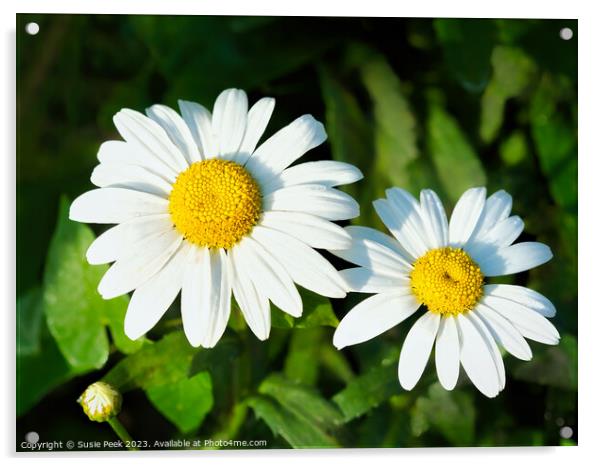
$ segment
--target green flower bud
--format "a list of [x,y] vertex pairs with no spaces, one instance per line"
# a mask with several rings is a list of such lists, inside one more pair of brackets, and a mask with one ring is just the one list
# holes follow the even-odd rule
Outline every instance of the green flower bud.
[[122,403],[122,396],[116,388],[107,383],[99,381],[90,385],[77,400],[90,420],[100,422],[106,421],[115,416],[120,412]]

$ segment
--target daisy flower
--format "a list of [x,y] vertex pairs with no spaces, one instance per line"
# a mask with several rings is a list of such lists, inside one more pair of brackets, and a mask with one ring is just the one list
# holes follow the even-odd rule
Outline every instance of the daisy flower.
[[351,291],[375,294],[353,308],[342,320],[334,335],[334,344],[338,349],[368,340],[390,329],[412,315],[423,305],[425,310],[408,332],[401,350],[398,369],[400,385],[410,391],[421,377],[434,345],[436,369],[440,383],[447,390],[453,389],[457,382],[460,365],[477,388],[488,397],[494,397],[505,387],[505,371],[498,344],[515,357],[528,361],[533,356],[525,338],[549,345],[557,344],[560,338],[556,328],[545,318],[555,316],[555,308],[547,298],[528,288],[513,285],[486,284],[485,278],[521,272],[545,263],[553,257],[547,245],[536,242],[513,243],[523,231],[524,223],[518,216],[510,216],[512,198],[507,192],[499,191],[487,198],[485,188],[473,188],[466,191],[455,206],[449,223],[440,199],[432,190],[422,190],[419,202],[403,189],[393,188],[386,191],[386,199],[375,200],[374,206],[379,216],[395,238],[366,227],[351,226],[346,228],[354,241],[350,249],[332,253],[360,267],[341,271]]
[[113,263],[99,283],[98,291],[106,300],[133,291],[125,319],[125,332],[132,340],[142,336],[156,324],[181,291],[181,313],[185,334],[193,346],[213,347],[224,333],[230,313],[232,293],[251,329],[260,340],[268,338],[271,326],[270,302],[295,318],[302,314],[302,300],[294,283],[327,297],[344,297],[346,285],[334,267],[313,248],[339,249],[351,246],[351,239],[344,229],[331,222],[356,217],[360,209],[353,198],[334,188],[361,179],[361,172],[352,165],[333,161],[318,161],[289,166],[308,151],[324,142],[327,137],[322,124],[309,115],[301,116],[257,147],[273,111],[275,102],[273,98],[262,98],[249,109],[245,91],[229,88],[219,95],[211,112],[197,103],[179,100],[180,114],[165,105],[155,105],[147,109],[146,115],[125,108],[114,115],[114,124],[125,141],[108,141],[101,145],[91,180],[98,188],[82,194],[71,205],[70,218],[80,222],[116,225],[99,236],[86,252],[90,264]]

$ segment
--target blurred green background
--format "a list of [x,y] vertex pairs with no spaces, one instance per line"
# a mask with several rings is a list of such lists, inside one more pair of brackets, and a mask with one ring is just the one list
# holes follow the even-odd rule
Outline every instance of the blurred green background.
[[[17,444],[29,430],[38,432],[41,440],[115,440],[109,425],[89,422],[75,400],[88,384],[104,377],[125,392],[121,421],[136,440],[195,439],[267,439],[269,448],[351,446],[356,447],[483,446],[576,444],[577,433],[577,21],[564,20],[520,20],[138,16],[25,14],[17,17],[18,150],[17,161]],[[365,295],[352,294],[344,300],[328,300],[306,293],[304,317],[294,322],[275,309],[271,338],[263,343],[254,338],[236,311],[220,344],[211,351],[191,348],[183,337],[177,304],[143,341],[131,342],[123,335],[122,324],[128,297],[103,302],[95,288],[106,267],[86,265],[84,251],[101,229],[67,221],[69,200],[92,187],[89,179],[101,141],[118,138],[111,116],[124,106],[141,111],[155,102],[175,107],[178,98],[201,102],[210,108],[220,90],[235,86],[247,90],[251,102],[262,96],[276,96],[277,104],[267,135],[306,112],[326,123],[329,142],[305,155],[304,160],[332,158],[353,163],[362,169],[366,178],[346,189],[360,201],[362,214],[355,222],[383,229],[370,204],[393,184],[417,194],[421,188],[434,188],[449,209],[467,187],[486,184],[490,192],[503,188],[514,196],[514,212],[524,218],[526,227],[521,239],[549,243],[556,257],[549,264],[504,280],[534,288],[553,300],[559,312],[553,320],[563,338],[556,348],[533,343],[534,359],[527,364],[506,356],[507,387],[495,400],[486,399],[463,377],[453,393],[440,389],[431,360],[419,385],[411,393],[400,390],[396,372],[399,349],[413,319],[367,343],[337,352],[330,342],[339,318]],[[23,27],[32,20],[41,25],[38,35],[28,36]],[[562,41],[559,30],[570,26],[574,38]],[[567,425],[573,432],[568,440],[559,433]]]

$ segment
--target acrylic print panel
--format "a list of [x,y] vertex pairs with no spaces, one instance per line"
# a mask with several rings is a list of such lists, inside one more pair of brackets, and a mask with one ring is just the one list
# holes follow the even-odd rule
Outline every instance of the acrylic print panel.
[[577,21],[563,20],[162,16],[18,14],[17,22],[17,451],[192,449],[244,449],[575,445],[577,441]]

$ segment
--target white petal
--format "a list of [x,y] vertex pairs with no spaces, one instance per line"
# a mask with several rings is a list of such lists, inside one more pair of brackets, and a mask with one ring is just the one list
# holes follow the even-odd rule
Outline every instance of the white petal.
[[557,345],[559,342],[559,338],[551,337],[540,332],[535,331],[531,328],[525,327],[515,322],[513,322],[514,327],[526,338],[543,344],[552,345]]
[[186,159],[189,164],[202,160],[196,143],[186,123],[178,113],[169,107],[157,104],[146,109],[147,116],[154,120],[163,128],[174,145],[179,149]]
[[288,234],[304,242],[312,247],[326,249],[344,249],[350,247],[351,243],[351,238],[347,232],[341,227],[325,219],[301,212],[271,211],[264,212],[259,224]]
[[280,263],[275,260],[267,250],[250,237],[245,237],[236,245],[232,249],[233,257],[237,264],[241,264],[246,270],[251,271],[250,278],[257,290],[271,301],[279,308],[294,317],[300,317],[303,310],[302,299],[292,280],[287,272]]
[[536,242],[522,242],[498,250],[494,253],[479,261],[479,265],[482,272],[485,276],[496,276],[507,275],[520,272],[531,269],[549,261],[553,256],[551,250],[547,245]]
[[478,304],[474,311],[486,324],[497,341],[511,354],[519,359],[529,361],[532,357],[532,353],[528,344],[524,338],[516,328],[506,319],[483,304]]
[[[516,302],[495,296],[485,295],[480,302],[489,307],[507,319],[520,331],[523,336],[542,343],[554,345],[558,343],[560,336],[553,324],[537,312]],[[523,330],[526,330],[526,334]]]
[[212,251],[211,257],[213,270],[221,269],[221,281],[219,305],[218,320],[214,325],[212,334],[208,338],[208,347],[215,346],[223,334],[227,326],[231,311],[232,293],[232,286],[233,274],[229,256],[222,248],[218,252]]
[[408,236],[411,241],[414,251],[420,256],[424,254],[429,248],[426,230],[422,220],[421,207],[415,198],[408,192],[399,188],[391,188],[386,190],[386,195],[392,208],[396,211],[398,220],[401,225],[401,229],[404,235]]
[[348,249],[342,250],[333,250],[331,253],[347,261],[367,268],[381,274],[388,275],[395,278],[400,278],[404,279],[408,277],[411,267],[402,256],[381,243],[366,239],[357,239],[352,237],[352,244]]
[[259,146],[247,163],[246,167],[262,185],[267,184],[271,178],[279,174],[287,167],[308,151],[321,144],[326,140],[326,133],[322,124],[309,115],[304,115],[283,128]]
[[488,345],[472,322],[460,313],[455,319],[460,333],[460,361],[466,373],[477,389],[490,398],[496,397],[499,392],[499,380],[497,367]]
[[199,104],[194,102],[179,100],[178,102],[182,116],[188,127],[196,143],[202,159],[208,159],[216,157],[218,153],[218,149],[216,139],[213,133],[212,124],[212,115],[206,108]]
[[262,98],[252,106],[248,113],[245,133],[238,153],[230,159],[241,165],[245,164],[255,149],[268,124],[274,109],[275,103],[275,99],[271,98]]
[[108,164],[104,163],[96,166],[92,173],[91,178],[92,183],[99,187],[117,187],[150,193],[162,197],[167,198],[173,186],[161,177],[138,165],[114,164]]
[[175,180],[178,172],[165,164],[158,159],[150,152],[136,144],[132,144],[122,141],[106,141],[100,146],[97,157],[101,164],[116,165],[134,165],[145,168],[154,174],[161,177],[172,184]]
[[398,376],[402,387],[406,390],[410,390],[414,388],[421,376],[427,364],[440,323],[440,315],[426,311],[414,324],[407,335],[401,350],[398,369]]
[[534,290],[521,286],[502,284],[490,284],[484,286],[484,293],[487,295],[496,296],[517,302],[539,313],[545,317],[553,317],[557,314],[554,304],[544,296]]
[[227,157],[236,154],[240,147],[245,131],[247,122],[248,102],[246,94],[244,91],[237,89],[227,89],[218,96],[215,102],[213,110],[212,129],[218,143],[218,155]]
[[182,286],[183,273],[191,251],[191,245],[183,244],[162,269],[134,292],[130,301],[125,318],[124,327],[126,335],[131,339],[136,339],[148,332],[162,317],[177,296]]
[[181,311],[184,331],[187,338],[192,346],[197,347],[201,345],[208,328],[212,327],[215,318],[218,313],[210,313],[210,305],[216,294],[212,295],[211,270],[211,265],[209,257],[209,250],[206,248],[195,248],[183,279],[181,302]]
[[352,183],[363,178],[361,171],[353,165],[341,162],[325,160],[324,161],[308,162],[300,164],[287,168],[278,176],[271,179],[263,189],[264,195],[274,191],[283,187],[305,184],[319,184],[328,187],[333,187]]
[[506,219],[510,214],[512,206],[512,198],[508,193],[503,190],[499,190],[487,198],[482,214],[473,232],[473,238],[484,234],[498,223]]
[[488,349],[496,367],[498,378],[498,387],[501,392],[505,386],[505,369],[500,351],[491,333],[485,323],[481,319],[479,315],[473,312],[470,312],[465,315],[467,319],[471,321],[487,345]]
[[409,277],[400,278],[378,273],[370,269],[362,267],[341,270],[339,275],[344,279],[348,286],[349,291],[368,293],[378,293],[391,292],[400,288],[409,286]]
[[86,253],[86,258],[90,264],[100,264],[112,262],[125,255],[129,254],[138,242],[149,236],[163,233],[173,229],[173,225],[169,214],[160,214],[135,218],[126,222],[117,225],[109,229],[96,238],[89,247]]
[[171,141],[162,127],[154,121],[140,113],[129,109],[123,109],[114,116],[113,121],[119,132],[126,141],[145,150],[165,165],[178,173],[188,167],[188,163],[183,155]]
[[260,294],[253,284],[249,276],[254,271],[247,271],[244,266],[231,257],[231,261],[233,273],[233,291],[235,298],[246,321],[253,333],[261,340],[266,340],[269,336],[271,324],[271,320],[270,307],[268,299]]
[[359,216],[359,206],[355,200],[347,194],[341,191],[320,185],[300,185],[280,189],[264,197],[264,210],[303,212],[321,217],[330,220],[344,220],[353,218]]
[[231,294],[229,266],[226,255],[222,249],[216,250],[196,247],[183,279],[182,296],[182,315],[184,331],[191,345],[198,347],[211,348],[215,346],[225,331],[230,311]]
[[420,204],[423,223],[425,232],[427,236],[428,244],[429,248],[440,248],[448,245],[448,220],[443,205],[441,201],[435,192],[429,189],[421,190],[420,199]]
[[481,216],[485,203],[485,198],[486,192],[485,188],[470,188],[461,197],[457,203],[452,213],[449,224],[449,239],[450,245],[457,247],[463,246],[470,238]]
[[102,163],[138,164],[145,156],[145,152],[141,151],[139,147],[129,144],[125,141],[113,140],[102,142],[97,154],[97,159]]
[[250,236],[256,240],[280,262],[294,281],[305,288],[327,297],[343,298],[346,294],[346,285],[336,269],[323,257],[313,249],[302,242],[290,236],[275,230],[269,229],[258,225],[254,227]]
[[121,188],[101,188],[86,192],[74,200],[70,207],[69,219],[85,223],[121,223],[136,217],[147,215],[168,213],[168,201],[163,198],[147,193]]
[[378,215],[387,228],[388,228],[400,244],[405,252],[404,255],[411,257],[412,262],[423,255],[427,247],[422,238],[418,237],[414,230],[407,221],[407,215],[403,215],[392,204],[389,200],[379,199],[372,202]]
[[411,262],[412,258],[403,249],[397,240],[386,234],[372,228],[361,226],[355,226],[353,225],[345,227],[345,230],[351,235],[354,240],[370,240],[381,244],[396,252],[403,257],[406,261]]
[[131,291],[145,282],[162,268],[179,247],[182,241],[182,236],[173,229],[165,232],[149,236],[136,243],[136,248],[120,257],[105,273],[98,286],[98,290],[104,299],[110,299]]
[[439,380],[442,386],[447,390],[452,390],[456,385],[459,373],[460,361],[460,349],[458,332],[454,317],[442,317],[437,337],[435,347],[435,354],[436,368]]
[[523,221],[517,216],[512,216],[499,222],[485,233],[481,235],[474,236],[464,247],[475,261],[480,262],[496,252],[498,249],[506,247],[512,244],[522,232],[524,225]]
[[488,230],[487,234],[483,238],[484,242],[496,244],[500,247],[504,247],[508,246],[514,242],[522,232],[524,228],[524,223],[520,217],[516,216],[512,216],[497,223],[495,226]]
[[351,309],[341,321],[335,332],[332,343],[339,349],[366,341],[390,329],[410,316],[418,309],[419,305],[411,293],[396,291],[372,296],[366,299]]

